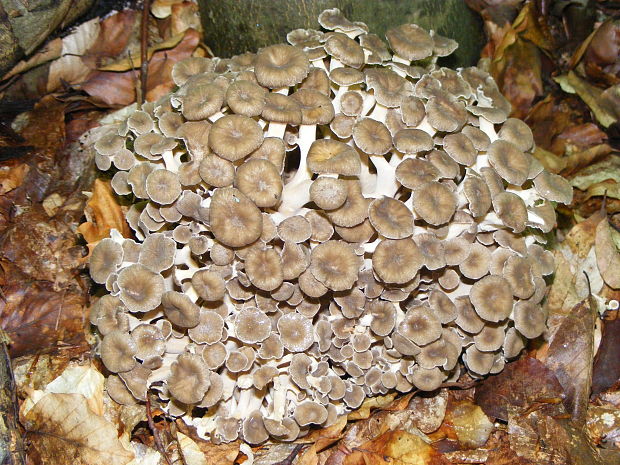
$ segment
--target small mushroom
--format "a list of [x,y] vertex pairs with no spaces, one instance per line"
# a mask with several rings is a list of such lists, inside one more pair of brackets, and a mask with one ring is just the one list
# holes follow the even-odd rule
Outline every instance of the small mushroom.
[[179,356],[175,362],[170,367],[171,373],[167,381],[167,387],[174,398],[183,403],[188,404],[195,404],[201,401],[208,389],[210,385],[209,371],[201,356],[187,353]]

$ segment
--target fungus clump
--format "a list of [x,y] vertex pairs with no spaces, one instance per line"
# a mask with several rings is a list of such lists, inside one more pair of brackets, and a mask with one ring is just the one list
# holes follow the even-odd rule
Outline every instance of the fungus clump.
[[323,12],[318,19],[324,30],[293,30],[287,42],[229,59],[192,58],[175,65],[173,74],[178,90],[99,129],[101,136],[95,145],[97,166],[113,171],[112,188],[130,204],[126,217],[136,239],[123,238],[115,231],[94,248],[90,266],[92,278],[109,292],[92,307],[91,320],[101,335],[100,353],[118,402],[144,401],[148,389],[167,413],[193,425],[202,436],[218,441],[244,440],[255,445],[267,439],[294,440],[315,425],[329,426],[340,414],[360,406],[364,398],[390,391],[431,390],[467,371],[474,378],[501,371],[506,361],[517,357],[526,339],[536,338],[545,331],[546,317],[540,305],[546,290],[544,277],[553,271],[552,257],[544,250],[545,236],[555,225],[553,202],[571,202],[572,191],[564,179],[546,172],[533,156],[533,135],[523,122],[509,118],[510,106],[488,73],[476,67],[453,70],[437,66],[437,58],[453,52],[457,43],[411,24],[389,30],[386,42],[334,9]]

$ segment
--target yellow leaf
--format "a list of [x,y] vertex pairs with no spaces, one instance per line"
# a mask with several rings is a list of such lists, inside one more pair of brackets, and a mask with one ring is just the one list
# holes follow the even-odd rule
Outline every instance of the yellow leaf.
[[25,177],[29,171],[29,167],[26,163],[11,167],[3,167],[0,171],[0,195],[8,192],[18,187],[22,184]]
[[366,419],[370,417],[370,413],[371,409],[380,408],[386,407],[392,403],[396,396],[396,393],[392,393],[387,395],[382,396],[378,396],[365,399],[360,408],[352,412],[348,416],[349,420],[353,420]]

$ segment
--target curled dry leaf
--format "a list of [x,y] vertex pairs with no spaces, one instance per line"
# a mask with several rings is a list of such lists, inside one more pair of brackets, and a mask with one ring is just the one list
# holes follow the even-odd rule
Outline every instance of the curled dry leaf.
[[484,446],[494,428],[493,424],[478,405],[469,400],[449,402],[446,414],[446,421],[454,431],[459,443],[466,448],[475,448]]
[[78,232],[83,235],[90,248],[91,248],[104,237],[108,237],[111,229],[116,229],[125,237],[130,237],[130,232],[129,227],[124,217],[123,213],[111,188],[109,182],[98,179],[94,182],[92,195],[86,206],[85,214],[86,212],[87,221],[78,227]]

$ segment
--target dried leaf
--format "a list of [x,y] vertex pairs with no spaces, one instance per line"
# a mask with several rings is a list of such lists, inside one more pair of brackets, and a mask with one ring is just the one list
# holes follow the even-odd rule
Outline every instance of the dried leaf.
[[111,229],[116,229],[125,237],[129,237],[131,233],[115,195],[112,190],[109,182],[98,179],[94,182],[92,195],[86,206],[86,212],[87,221],[79,226],[77,232],[83,235],[87,243],[92,246],[102,239],[108,237]]
[[620,183],[620,158],[616,157],[609,157],[604,160],[586,167],[582,170],[569,181],[571,185],[585,191],[591,186],[608,180],[612,180]]
[[22,185],[24,179],[30,170],[30,168],[27,164],[23,163],[12,167],[4,166],[0,169],[0,196]]
[[596,396],[614,385],[620,378],[620,319],[614,320],[603,320],[602,325],[602,333],[600,342],[594,363],[592,379],[592,395]]
[[365,399],[360,408],[348,414],[348,420],[356,420],[369,418],[371,409],[381,408],[386,407],[392,403],[396,397],[397,393],[391,393],[386,395],[380,396],[372,397]]
[[182,453],[183,458],[183,462],[187,465],[206,465],[209,463],[205,455],[201,450],[197,444],[189,437],[177,431],[177,440]]
[[602,91],[598,88],[592,85],[572,71],[569,71],[568,74],[559,76],[554,78],[566,93],[577,94],[592,111],[600,124],[606,128],[615,122],[617,118],[601,105],[600,102]]
[[79,465],[125,465],[134,458],[134,453],[126,449],[124,445],[118,438],[115,426],[102,417],[92,412],[88,407],[86,398],[79,394],[45,394],[21,420],[31,434],[29,436],[32,445],[37,451],[41,457],[45,457],[45,463],[51,465],[65,465],[69,463]]
[[475,389],[475,401],[488,416],[507,421],[510,408],[522,412],[532,408],[538,408],[552,415],[558,415],[564,413],[564,409],[561,403],[563,392],[562,387],[553,372],[539,361],[531,357],[527,357],[512,363],[507,364],[503,372],[495,376],[489,377]]
[[318,465],[318,453],[329,446],[333,444],[342,438],[342,432],[347,424],[347,415],[339,417],[338,421],[329,427],[313,431],[307,436],[298,440],[297,443],[309,443],[312,445],[304,450],[297,461],[296,465]]
[[159,19],[164,19],[170,16],[172,12],[172,6],[179,3],[183,3],[183,0],[154,0],[151,5],[150,9],[152,14]]
[[[101,71],[107,71],[122,72],[140,68],[141,64],[141,58],[139,54],[138,56],[125,57],[120,60],[97,68]],[[182,33],[171,37],[147,49],[147,58],[150,60],[156,51],[172,49],[178,45],[184,37]]]
[[553,418],[546,415],[541,411],[535,411],[525,415],[520,415],[511,410],[508,425],[510,444],[511,448],[520,456],[539,464],[552,465],[604,465],[597,452],[588,441],[582,429],[575,428],[569,421]]
[[615,289],[620,289],[620,254],[619,250],[620,238],[620,234],[611,228],[608,221],[604,220],[599,223],[596,230],[596,239],[595,243],[596,257],[599,270],[606,284]]
[[594,355],[594,328],[597,312],[595,308],[591,308],[591,303],[587,299],[575,306],[562,322],[550,339],[546,358],[545,365],[552,370],[563,389],[565,395],[563,402],[565,407],[577,424],[584,424],[592,380],[592,366]]
[[459,443],[466,448],[475,448],[484,446],[494,428],[493,424],[488,418],[480,407],[469,400],[449,402],[445,422],[453,428]]
[[76,28],[74,32],[62,39],[62,48],[61,57],[52,62],[49,71],[47,86],[47,91],[52,92],[60,88],[63,82],[71,84],[78,84],[85,80],[91,71],[91,68],[85,64],[81,58],[95,43],[99,35],[100,29],[99,18],[95,18],[82,24]]
[[19,62],[6,74],[0,79],[2,81],[6,81],[12,77],[26,72],[34,68],[42,65],[56,59],[61,56],[62,50],[62,38],[57,38],[50,41],[43,46],[41,50],[31,57],[26,60],[23,60]]
[[419,436],[402,431],[389,431],[357,448],[344,459],[344,465],[426,465],[447,463],[436,450],[435,450]]

